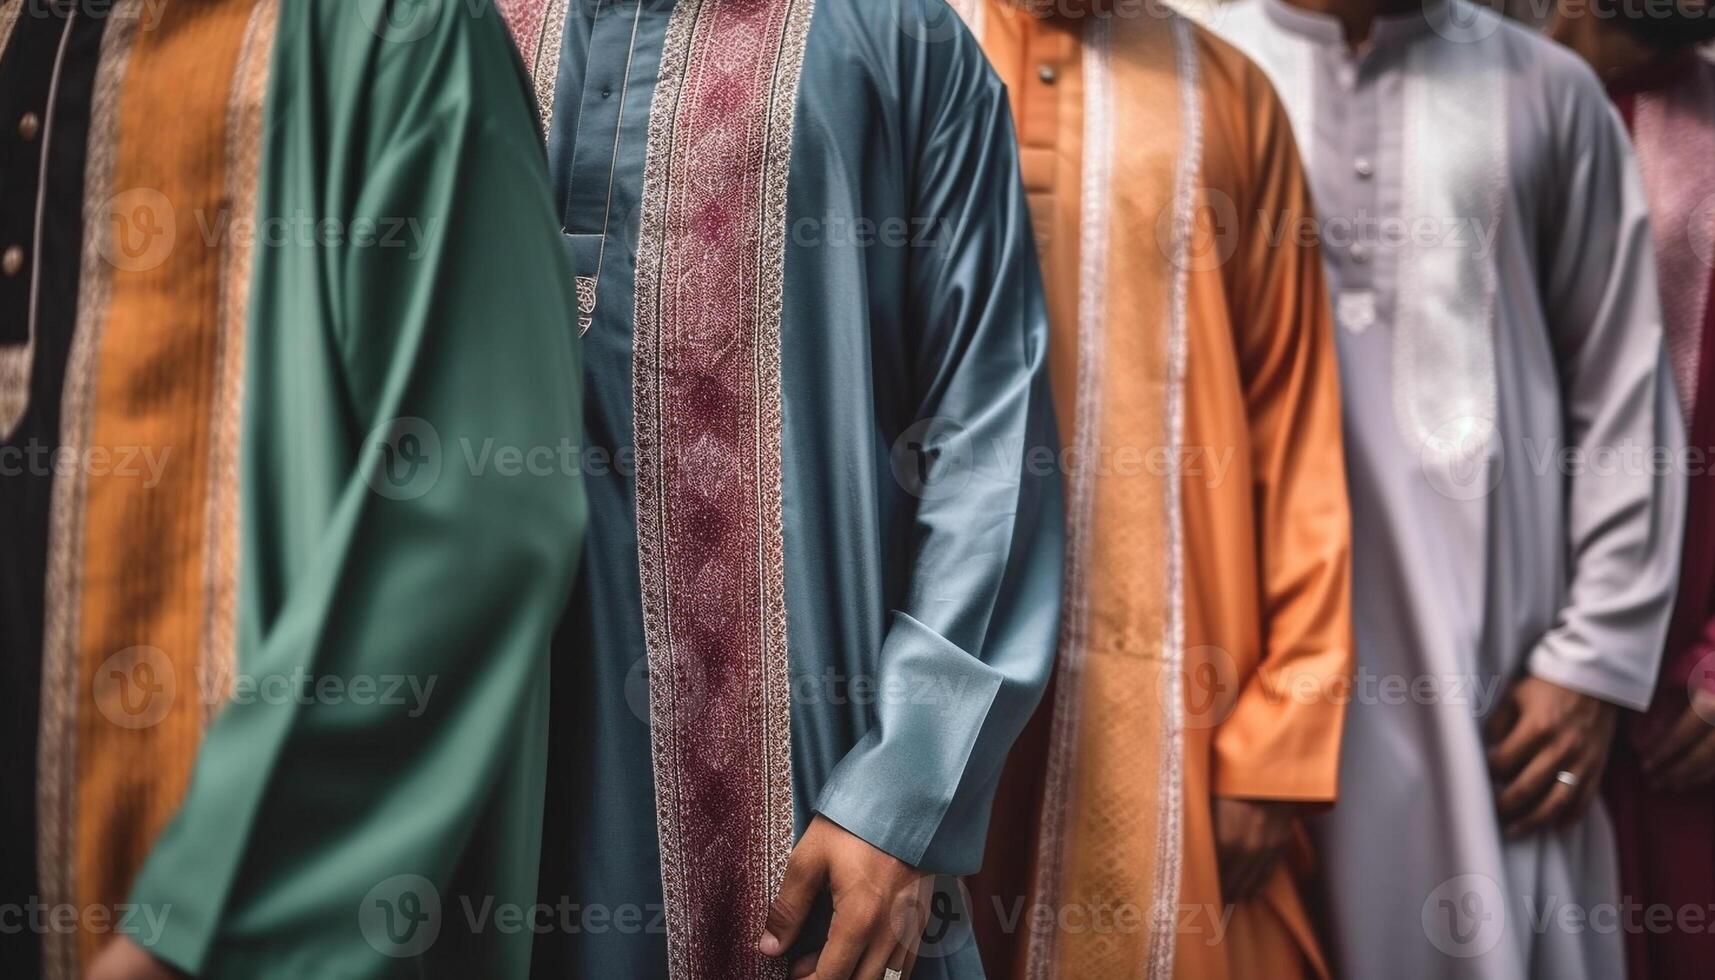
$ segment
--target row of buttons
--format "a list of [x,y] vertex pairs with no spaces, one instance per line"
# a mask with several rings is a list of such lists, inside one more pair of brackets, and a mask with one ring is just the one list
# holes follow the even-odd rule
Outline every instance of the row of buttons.
[[[6,248],[0,255],[0,273],[9,278],[14,277],[22,272],[25,261],[25,252],[22,246],[14,244]],[[26,112],[20,117],[17,128],[18,135],[26,143],[33,142],[40,132],[40,118],[35,112]]]
[[[0,255],[0,273],[8,278],[15,277],[23,271],[26,255],[22,246],[14,244],[6,248]],[[20,117],[17,128],[18,135],[26,143],[33,142],[40,132],[40,118],[35,112],[26,112]]]

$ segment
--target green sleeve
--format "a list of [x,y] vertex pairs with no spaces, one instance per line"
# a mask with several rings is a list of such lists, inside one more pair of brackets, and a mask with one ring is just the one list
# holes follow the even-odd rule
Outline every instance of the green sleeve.
[[[484,6],[443,5],[443,22],[420,38],[356,38],[347,4],[374,15],[384,0],[283,4],[259,217],[339,216],[353,236],[338,245],[299,236],[258,250],[247,360],[238,696],[225,704],[204,740],[185,801],[134,885],[133,902],[167,913],[154,954],[194,975],[262,977],[523,976],[531,934],[465,924],[472,908],[533,903],[546,746],[548,648],[574,574],[586,508],[575,466],[580,400],[572,299],[533,118],[498,18]],[[439,915],[426,932],[388,930],[433,907]],[[279,697],[279,679],[303,678],[310,697]]]

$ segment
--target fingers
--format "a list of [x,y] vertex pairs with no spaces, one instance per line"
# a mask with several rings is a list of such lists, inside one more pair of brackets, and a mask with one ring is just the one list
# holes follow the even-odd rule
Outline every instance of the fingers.
[[1558,821],[1561,815],[1577,795],[1578,789],[1556,781],[1550,781],[1550,788],[1537,804],[1522,817],[1510,823],[1506,832],[1509,837],[1522,837],[1543,829]]
[[904,964],[901,968],[902,976],[901,980],[909,980],[914,972],[920,949],[920,943],[908,950],[904,960]]
[[1670,792],[1681,792],[1701,786],[1711,781],[1715,774],[1715,729],[1705,725],[1703,736],[1686,751],[1657,774],[1652,781],[1657,789]]
[[1573,766],[1568,769],[1578,775],[1579,781],[1572,789],[1571,799],[1553,821],[1556,826],[1568,826],[1582,819],[1589,809],[1598,793],[1602,779],[1602,772],[1605,767],[1605,759],[1597,762],[1591,767]]
[[1711,730],[1710,724],[1703,719],[1694,708],[1688,706],[1665,736],[1656,744],[1648,749],[1641,761],[1645,774],[1656,776],[1685,753],[1695,747]]
[[857,980],[881,979],[900,951],[899,943],[893,941],[892,935],[884,929],[863,956],[853,977]]
[[[1536,757],[1553,736],[1552,730],[1534,725],[1509,723],[1491,743],[1488,759],[1492,774],[1501,778],[1512,776]],[[1510,713],[1501,711],[1496,717]]]
[[898,971],[902,980],[909,975],[909,971],[914,959],[911,948],[904,944],[898,944],[887,962],[886,969]]
[[916,922],[906,927],[901,936],[900,948],[894,962],[890,963],[891,967],[900,971],[900,980],[907,980],[913,973],[929,922],[935,890],[935,879],[925,876],[918,885],[915,907],[920,913]]
[[1557,786],[1555,775],[1562,766],[1564,755],[1558,751],[1538,751],[1525,762],[1512,778],[1501,787],[1497,795],[1497,810],[1503,823],[1508,824],[1516,822],[1543,801],[1553,787]]
[[791,853],[779,893],[769,908],[764,934],[759,941],[758,948],[765,956],[776,957],[783,955],[796,939],[817,895],[826,879],[825,862],[819,850],[800,846]]
[[1230,903],[1237,900],[1233,897],[1238,891],[1244,876],[1242,872],[1244,861],[1240,854],[1222,849],[1218,855],[1218,871],[1220,892],[1224,901]]
[[791,980],[802,980],[812,977],[815,973],[819,958],[819,953],[811,953],[800,957],[793,962],[790,972]]
[[1483,726],[1485,742],[1491,746],[1501,742],[1504,737],[1515,725],[1519,716],[1518,706],[1509,691],[1507,696],[1490,715],[1485,721]]
[[[814,976],[817,980],[851,980],[858,965],[872,945],[872,938],[876,936],[878,917],[871,914],[872,910],[859,911],[855,909],[842,910],[836,907],[826,944],[820,952]],[[874,975],[879,976],[881,971],[878,967]]]
[[1231,879],[1231,889],[1223,888],[1223,897],[1226,903],[1235,904],[1252,900],[1266,883],[1280,857],[1282,849],[1278,847],[1264,851],[1250,853],[1234,862],[1235,866]]

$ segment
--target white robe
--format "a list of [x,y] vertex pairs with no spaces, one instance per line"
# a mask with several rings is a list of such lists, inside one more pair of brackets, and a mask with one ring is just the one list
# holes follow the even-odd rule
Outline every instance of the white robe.
[[1287,104],[1310,175],[1337,317],[1354,528],[1354,592],[1359,678],[1350,709],[1337,807],[1315,827],[1328,882],[1334,970],[1345,977],[1615,978],[1623,975],[1616,860],[1610,821],[1599,805],[1577,825],[1509,842],[1497,819],[1481,724],[1515,678],[1530,674],[1631,709],[1650,700],[1674,590],[1683,507],[1681,424],[1662,350],[1661,315],[1644,199],[1623,128],[1594,75],[1567,50],[1461,0],[1431,0],[1420,13],[1380,20],[1363,54],[1352,55],[1337,21],[1271,0],[1246,0],[1208,19],[1267,70]]

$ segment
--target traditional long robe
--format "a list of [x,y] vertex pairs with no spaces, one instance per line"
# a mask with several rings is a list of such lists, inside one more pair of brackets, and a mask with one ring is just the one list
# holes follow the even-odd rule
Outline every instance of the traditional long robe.
[[1661,275],[1667,347],[1688,432],[1685,473],[1689,489],[1677,604],[1668,631],[1660,679],[1647,713],[1625,717],[1605,788],[1619,840],[1622,887],[1634,913],[1627,930],[1627,970],[1632,980],[1672,980],[1705,976],[1715,961],[1715,933],[1708,917],[1715,914],[1715,786],[1676,794],[1652,791],[1638,766],[1638,754],[1663,736],[1687,709],[1693,689],[1715,690],[1715,458],[1715,302],[1711,302],[1715,263],[1715,213],[1709,196],[1715,187],[1715,68],[1691,50],[1680,57],[1610,84],[1608,88],[1630,129],[1650,209],[1655,252]]
[[1099,4],[1032,15],[1010,0],[984,0],[963,11],[1012,93],[1052,314],[1051,372],[1069,468],[1068,582],[1054,698],[1042,707],[1009,767],[984,873],[972,887],[988,973],[996,977],[1287,977],[1325,973],[1297,880],[1306,869],[1303,847],[1283,862],[1255,899],[1230,908],[1221,894],[1211,815],[1212,795],[1321,804],[1333,801],[1350,658],[1349,535],[1332,318],[1315,241],[1273,244],[1268,234],[1282,222],[1309,218],[1307,185],[1285,113],[1263,74],[1233,48],[1182,18],[1108,16]]
[[522,976],[531,935],[472,920],[465,910],[533,902],[546,753],[548,645],[570,590],[584,509],[575,466],[505,467],[499,454],[577,445],[579,410],[573,285],[560,264],[530,95],[499,16],[479,3],[417,7],[418,20],[384,0],[126,0],[0,7],[0,106],[12,145],[0,154],[0,226],[25,254],[0,299],[0,421],[8,470],[0,480],[0,629],[5,655],[4,903],[32,918],[0,946],[5,976],[74,979],[118,932],[191,975],[233,977]]
[[1334,973],[1354,977],[1606,978],[1621,975],[1621,937],[1610,924],[1619,895],[1612,825],[1599,805],[1574,825],[1507,840],[1499,823],[1481,726],[1512,681],[1527,674],[1629,708],[1649,702],[1674,594],[1684,490],[1671,459],[1684,439],[1662,342],[1660,305],[1644,197],[1622,126],[1591,71],[1566,49],[1463,0],[1436,0],[1410,15],[1379,18],[1361,52],[1350,50],[1338,20],[1272,0],[1248,0],[1213,12],[1213,24],[1263,65],[1285,102],[1311,179],[1338,327],[1354,539],[1354,613],[1359,671],[1340,768],[1339,804],[1315,828],[1325,871]]
[[[553,977],[784,977],[754,950],[792,845],[815,813],[916,868],[952,875],[976,870],[1001,762],[1047,683],[1058,619],[1063,521],[1048,383],[1045,314],[1005,91],[943,0],[605,0],[508,4],[525,62],[536,74],[567,250],[583,299],[591,532],[571,618],[555,663],[554,755],[544,852],[544,904],[568,910],[538,945],[538,974]],[[919,964],[919,977],[981,975],[968,941],[938,944]],[[814,923],[799,948],[821,944]]]

